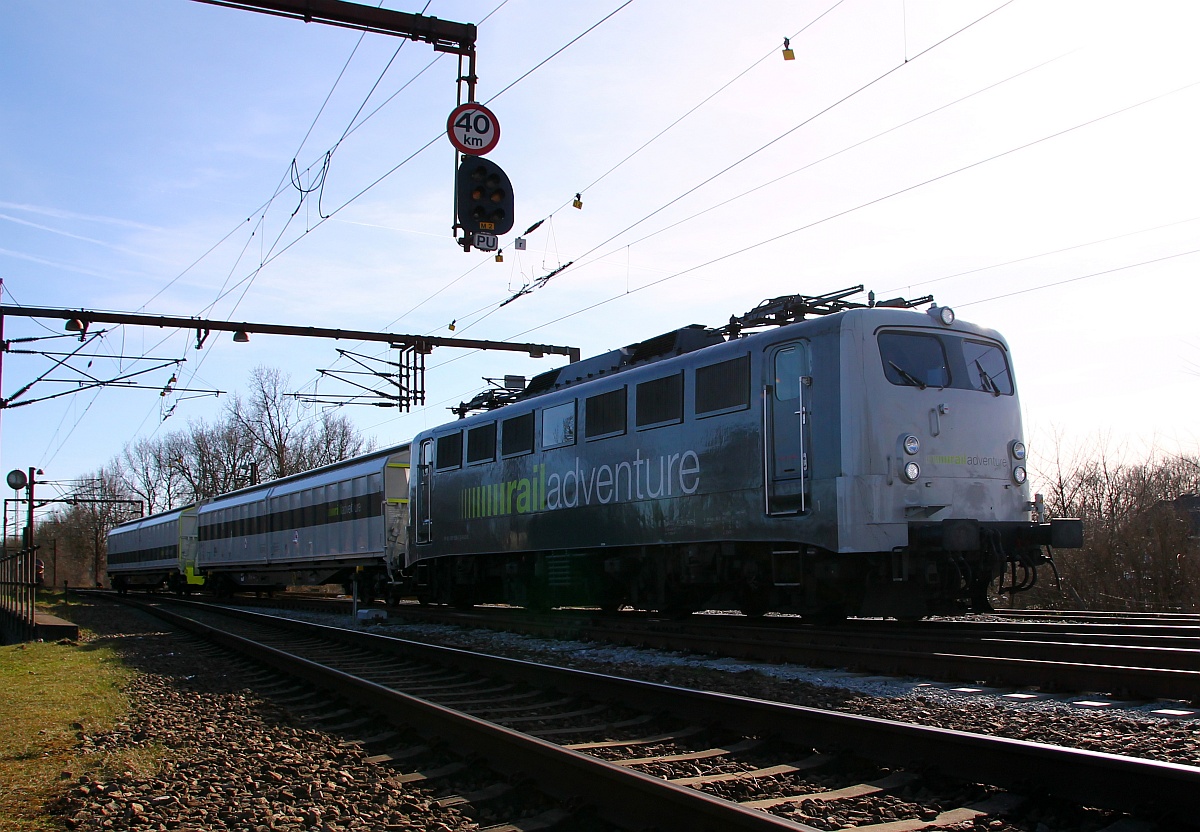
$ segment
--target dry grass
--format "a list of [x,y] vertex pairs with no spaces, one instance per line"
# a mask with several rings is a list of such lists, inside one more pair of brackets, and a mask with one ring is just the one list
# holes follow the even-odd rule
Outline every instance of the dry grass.
[[46,803],[71,785],[83,773],[95,774],[115,766],[132,767],[149,761],[118,761],[101,753],[87,758],[76,755],[77,731],[92,733],[106,730],[129,713],[129,702],[120,690],[131,676],[111,649],[98,640],[80,643],[33,643],[0,647],[0,829],[10,832],[43,832],[63,829],[61,823],[45,814]]

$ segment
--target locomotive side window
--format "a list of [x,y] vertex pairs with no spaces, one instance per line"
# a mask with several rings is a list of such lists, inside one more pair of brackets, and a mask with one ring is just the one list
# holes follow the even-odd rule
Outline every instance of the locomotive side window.
[[791,401],[799,398],[801,379],[808,371],[805,350],[799,346],[791,346],[779,351],[776,355],[774,364],[775,368],[775,378],[774,387],[776,399],[780,401]]
[[469,430],[467,434],[467,460],[468,464],[494,461],[496,446],[496,423],[492,422]]
[[975,389],[991,393],[996,396],[1014,394],[1012,378],[1003,350],[997,345],[964,339],[961,344],[971,386]]
[[534,446],[534,413],[530,412],[503,421],[501,436],[501,454],[505,457],[531,453]]
[[573,400],[563,404],[547,408],[542,411],[542,446],[545,450],[574,444],[576,437],[576,402]]
[[627,421],[627,388],[622,388],[595,396],[589,397],[585,400],[585,436],[589,439],[600,438],[625,433]]
[[945,349],[942,342],[937,336],[915,333],[884,332],[877,336],[885,374],[890,383],[901,386],[932,387],[950,387],[950,376]]
[[641,383],[636,386],[635,423],[638,428],[680,423],[683,417],[683,376],[681,372],[674,375]]
[[462,431],[456,432],[438,437],[436,445],[436,461],[435,466],[437,470],[447,470],[462,467]]
[[704,367],[697,368],[695,376],[695,411],[697,416],[727,412],[749,407],[750,397],[750,367],[749,354],[740,357]]

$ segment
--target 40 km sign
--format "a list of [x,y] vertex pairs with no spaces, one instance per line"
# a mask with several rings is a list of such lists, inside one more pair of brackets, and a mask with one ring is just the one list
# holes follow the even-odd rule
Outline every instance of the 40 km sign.
[[485,107],[477,103],[469,103],[458,106],[450,115],[447,122],[447,131],[451,142],[461,153],[476,156],[486,155],[497,145],[500,134],[500,127],[495,115]]

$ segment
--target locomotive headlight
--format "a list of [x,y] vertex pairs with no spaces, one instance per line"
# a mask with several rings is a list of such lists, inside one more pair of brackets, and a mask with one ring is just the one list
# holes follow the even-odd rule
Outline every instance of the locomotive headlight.
[[1015,441],[1011,445],[1010,452],[1013,458],[1017,460],[1024,460],[1026,456],[1026,448],[1023,442]]
[[920,449],[920,439],[914,435],[910,434],[903,438],[903,447],[905,452],[909,455],[914,455],[918,453]]
[[935,305],[926,311],[938,321],[947,326],[953,324],[955,320],[955,312],[949,307],[939,307]]
[[1019,485],[1024,484],[1027,478],[1027,473],[1025,468],[1021,466],[1016,466],[1012,471],[1013,480]]
[[903,478],[910,483],[915,482],[919,479],[921,471],[919,464],[915,462],[908,462],[903,469]]

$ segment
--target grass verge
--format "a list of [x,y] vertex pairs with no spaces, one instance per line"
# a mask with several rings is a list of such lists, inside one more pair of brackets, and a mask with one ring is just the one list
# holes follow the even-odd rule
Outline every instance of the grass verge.
[[[63,829],[61,822],[45,814],[46,803],[74,783],[77,776],[128,767],[129,761],[113,759],[113,755],[99,754],[82,757],[75,752],[79,732],[95,733],[107,730],[129,714],[129,701],[121,691],[132,675],[104,639],[95,639],[89,632],[80,643],[34,643],[0,646],[0,830],[7,832],[45,832]],[[54,612],[63,615],[61,606]]]

